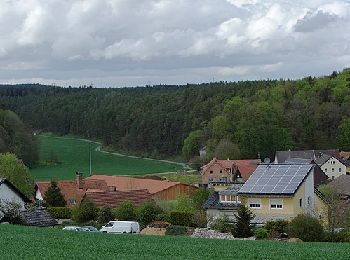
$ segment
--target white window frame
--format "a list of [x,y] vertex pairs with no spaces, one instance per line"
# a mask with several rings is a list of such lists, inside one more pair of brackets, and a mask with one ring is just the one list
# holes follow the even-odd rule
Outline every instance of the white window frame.
[[248,199],[248,204],[249,208],[256,209],[261,209],[261,199],[253,198],[252,199]]
[[270,209],[275,210],[282,210],[283,208],[283,199],[270,199],[269,201]]

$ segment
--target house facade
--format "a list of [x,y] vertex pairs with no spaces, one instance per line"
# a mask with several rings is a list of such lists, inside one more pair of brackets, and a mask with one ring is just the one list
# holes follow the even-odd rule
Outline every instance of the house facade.
[[268,165],[259,165],[257,169],[248,181],[242,187],[238,193],[242,204],[247,206],[255,215],[254,223],[259,224],[263,224],[268,221],[281,220],[291,220],[299,214],[310,214],[316,217],[325,223],[327,218],[327,207],[325,203],[321,198],[314,186],[314,166],[310,164],[289,164],[272,164]]
[[338,159],[333,156],[329,156],[329,159],[328,157],[326,161],[321,164],[319,164],[324,173],[328,176],[330,180],[335,180],[333,179],[340,177],[338,176],[346,175],[347,171],[347,168],[345,164]]
[[27,197],[16,187],[9,181],[6,179],[0,179],[0,204],[5,203],[13,202],[18,204],[20,205],[22,210],[24,210],[26,205],[26,204],[31,202],[31,200]]
[[216,190],[224,190],[232,184],[237,183],[241,183],[245,182],[254,171],[260,162],[260,159],[244,160],[220,160],[213,158],[208,164],[204,165],[201,169],[202,181],[202,185],[212,188]]

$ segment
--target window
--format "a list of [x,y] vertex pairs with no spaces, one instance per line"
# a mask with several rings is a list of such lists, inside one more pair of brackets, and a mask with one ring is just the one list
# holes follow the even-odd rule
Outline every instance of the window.
[[332,168],[332,172],[334,172],[334,170],[336,169]]
[[69,199],[69,204],[75,205],[76,204],[76,200],[74,198],[70,198],[72,199]]
[[281,199],[270,199],[270,208],[273,209],[282,209],[283,207],[283,200]]
[[213,174],[213,171],[211,169],[210,174]]
[[261,200],[259,199],[249,199],[249,207],[252,208],[261,208]]
[[105,227],[112,227],[113,226],[113,222],[110,222],[106,224]]
[[220,173],[222,173],[222,170],[220,170]]
[[302,207],[302,198],[300,198],[299,201],[299,206]]
[[226,199],[225,195],[220,195],[220,201],[225,202],[226,200]]
[[327,168],[325,168],[325,172],[327,172]]
[[335,178],[335,176],[332,176],[332,180],[336,179]]
[[310,205],[312,204],[312,200],[311,196],[308,196],[307,201],[309,206]]
[[339,172],[341,172],[341,168],[339,168]]

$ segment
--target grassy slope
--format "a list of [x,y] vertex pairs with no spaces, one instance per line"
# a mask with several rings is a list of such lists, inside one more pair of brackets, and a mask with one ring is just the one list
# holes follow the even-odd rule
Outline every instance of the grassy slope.
[[349,259],[349,244],[323,243],[294,243],[263,241],[232,241],[201,239],[195,239],[187,237],[164,237],[133,235],[114,235],[98,233],[77,233],[48,228],[40,228],[6,225],[0,225],[0,232],[1,236],[0,243],[1,252],[0,259],[107,259]]
[[[61,137],[57,137],[46,135],[39,135],[40,145],[40,161],[43,162],[47,160],[51,151],[53,151],[61,163],[56,165],[41,165],[35,168],[31,169],[31,173],[35,180],[49,180],[54,177],[57,180],[75,178],[75,171],[81,171],[87,175],[89,172],[89,150],[90,142],[79,139]],[[183,169],[181,165],[164,162],[160,161],[123,156],[94,150],[100,145],[91,142],[92,152],[92,172],[95,174],[118,175],[141,175],[154,173],[171,172]]]

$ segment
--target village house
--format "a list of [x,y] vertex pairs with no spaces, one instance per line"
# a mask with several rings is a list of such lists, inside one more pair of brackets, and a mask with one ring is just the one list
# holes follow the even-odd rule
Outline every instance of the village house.
[[309,162],[318,165],[321,169],[327,176],[331,180],[332,180],[342,175],[345,175],[347,171],[346,166],[341,159],[341,155],[339,151],[335,149],[331,150],[310,150],[290,151],[292,150],[286,151],[277,151],[276,154],[274,163],[276,164],[280,163],[284,163],[292,160],[299,159],[307,160]]
[[[197,190],[197,187],[177,182],[128,177],[99,175],[94,175],[84,179],[82,173],[76,173],[76,180],[71,180],[57,181],[57,185],[60,189],[67,203],[68,208],[82,201],[85,196],[91,199],[99,206],[109,205],[113,207],[127,200],[136,205],[142,204],[144,202],[154,200],[174,200],[180,195],[190,195]],[[44,200],[45,193],[50,186],[52,182],[37,182],[35,186],[35,197],[39,202]]]
[[26,204],[31,202],[31,200],[26,196],[16,187],[9,181],[6,179],[1,179],[0,177],[0,204],[11,203],[15,203],[19,205],[22,210],[24,210],[26,205]]
[[259,165],[255,172],[241,188],[238,193],[242,204],[246,205],[255,215],[254,223],[259,224],[263,224],[268,221],[277,220],[291,220],[299,214],[311,214],[327,224],[327,204],[325,203],[321,193],[315,189],[314,180],[314,166],[311,164],[267,164],[265,165]]
[[217,190],[224,190],[232,184],[239,183],[244,183],[254,171],[257,167],[260,162],[261,164],[261,159],[241,160],[220,160],[213,158],[208,164],[204,165],[201,169],[202,185]]

